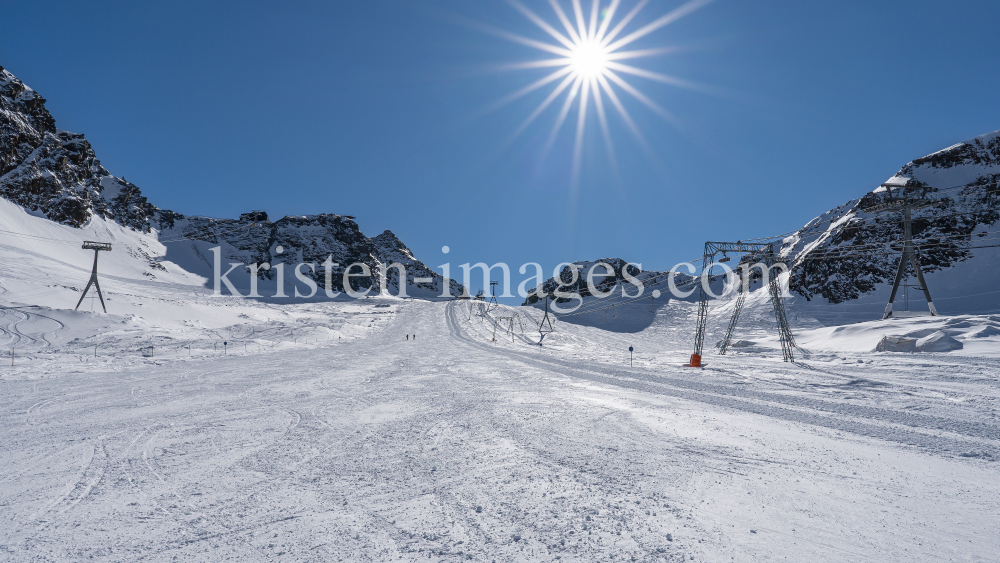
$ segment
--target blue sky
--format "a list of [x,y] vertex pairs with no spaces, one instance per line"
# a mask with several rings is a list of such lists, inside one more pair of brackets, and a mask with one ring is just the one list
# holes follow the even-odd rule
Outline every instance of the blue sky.
[[[630,48],[681,47],[676,53],[630,61],[643,68],[707,86],[694,91],[632,76],[627,81],[675,116],[670,122],[619,90],[623,103],[647,141],[646,151],[610,107],[608,121],[618,167],[611,166],[592,106],[582,146],[579,183],[571,182],[576,109],[544,159],[539,158],[558,112],[557,102],[508,146],[504,141],[551,90],[546,87],[490,113],[484,109],[551,70],[501,71],[499,64],[550,58],[546,53],[482,32],[470,20],[550,43],[546,34],[504,1],[374,2],[22,2],[3,7],[0,64],[44,95],[59,127],[86,134],[106,167],[140,186],[154,204],[188,214],[232,217],[256,207],[274,216],[328,212],[353,215],[369,237],[391,228],[427,265],[473,261],[540,262],[549,270],[559,262],[615,256],[661,269],[698,255],[705,240],[736,240],[784,233],[876,186],[909,160],[1000,127],[1000,44],[995,41],[1000,2],[856,1],[827,2],[718,0],[636,41]],[[682,4],[652,0],[625,31],[635,30]],[[545,19],[558,22],[546,3],[525,1]]]

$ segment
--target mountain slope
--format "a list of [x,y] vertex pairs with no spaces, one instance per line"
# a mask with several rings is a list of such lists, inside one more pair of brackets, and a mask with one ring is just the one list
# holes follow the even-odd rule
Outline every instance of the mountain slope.
[[[1000,130],[960,143],[906,164],[886,182],[898,196],[901,190],[924,190],[936,204],[913,212],[913,236],[932,297],[940,314],[1000,313],[1000,292],[994,282],[1000,274],[1000,213]],[[870,209],[886,200],[889,191],[882,185],[863,196],[822,214],[781,241],[780,253],[790,267],[791,298],[786,300],[790,317],[798,325],[833,324],[880,319],[897,269],[903,232],[901,212],[873,213]],[[607,321],[606,309],[635,301],[618,295],[602,299],[592,298],[582,278],[562,290],[584,296],[577,322],[617,331],[632,331],[633,327]],[[765,326],[774,323],[768,292],[760,290],[760,280],[753,281],[741,323]],[[906,310],[928,310],[911,268],[907,268],[910,290],[900,289],[894,310]],[[652,324],[654,308],[672,299],[661,272],[641,272],[647,301],[656,282],[664,300],[647,302],[648,322]],[[623,283],[631,295],[635,289],[623,281],[621,259],[605,259],[616,271],[597,285],[602,291]],[[727,294],[712,309],[712,322],[727,323],[734,294]],[[683,290],[694,288],[685,274],[676,277]],[[555,279],[550,277],[543,285],[549,294],[555,287]],[[720,279],[713,280],[712,287],[717,294],[723,291]],[[576,262],[584,273],[596,262]],[[572,279],[567,267],[561,274],[564,283]],[[739,261],[727,264],[738,269]],[[526,304],[542,305],[530,299]],[[696,299],[696,293],[684,300]]]
[[[885,183],[899,194],[900,190],[925,190],[936,204],[913,212],[913,237],[925,272],[944,274],[927,278],[933,297],[957,297],[952,290],[940,290],[959,281],[946,279],[958,275],[956,267],[977,258],[977,270],[987,266],[990,272],[996,269],[993,249],[998,239],[994,228],[1000,218],[1000,130],[960,143],[907,164]],[[902,212],[874,213],[868,210],[885,200],[889,194],[885,186],[881,186],[862,197],[851,201],[818,217],[784,240],[781,252],[792,265],[792,291],[810,300],[820,299],[833,304],[851,301],[874,293],[892,282],[899,258],[898,246],[902,239]],[[980,280],[961,279],[969,294]],[[913,276],[912,268],[907,268],[907,274]]]
[[[429,298],[442,294],[444,278],[425,266],[389,231],[369,240],[360,230],[352,218],[331,214],[284,217],[272,223],[265,214],[246,214],[240,219],[220,219],[185,215],[160,208],[149,202],[136,185],[114,176],[103,167],[85,136],[57,129],[54,119],[45,107],[45,99],[0,66],[0,195],[33,215],[79,229],[100,218],[142,233],[149,233],[165,245],[167,257],[146,251],[132,252],[146,278],[156,279],[173,266],[211,280],[213,264],[209,248],[217,245],[222,248],[223,262],[285,264],[287,292],[295,281],[293,269],[299,262],[316,263],[316,269],[303,268],[301,274],[322,286],[327,273],[322,264],[328,257],[341,265],[332,271],[331,289],[343,292],[343,269],[354,262],[366,265],[372,275],[351,278],[353,290],[369,288],[376,294],[381,289],[381,266],[396,262],[406,265],[408,295]],[[250,268],[243,268],[229,276],[237,288],[250,288]],[[385,289],[398,294],[400,281],[395,270],[390,270]],[[265,284],[276,280],[274,270],[258,269],[257,276]],[[447,293],[460,296],[462,285],[452,280]],[[429,280],[417,284],[415,277]]]
[[0,66],[0,195],[34,213],[60,223],[80,228],[92,215],[107,218],[134,229],[149,232],[151,220],[159,210],[146,201],[137,186],[112,176],[101,164],[91,146],[83,135],[57,129],[53,118],[45,107],[45,99]]
[[[261,212],[255,217],[247,213],[238,220],[174,215],[169,225],[163,225],[161,239],[167,248],[166,259],[183,265],[185,269],[208,277],[212,275],[214,257],[208,249],[219,245],[223,264],[269,264],[271,269],[257,269],[258,283],[262,295],[272,295],[276,292],[277,274],[276,265],[285,264],[285,283],[288,294],[295,275],[293,269],[300,263],[315,264],[315,270],[305,267],[300,269],[301,274],[311,279],[321,287],[325,287],[327,274],[324,262],[331,259],[330,286],[332,291],[345,292],[343,282],[345,269],[352,264],[365,264],[370,275],[351,276],[351,290],[356,291],[370,288],[373,295],[381,290],[382,267],[395,263],[404,264],[407,272],[406,292],[409,297],[434,298],[442,295],[443,276],[431,270],[413,256],[407,247],[389,230],[373,238],[366,237],[352,218],[331,214],[300,216],[287,216],[272,222]],[[233,271],[229,278],[239,290],[250,287],[249,267]],[[386,287],[393,295],[399,291],[399,277],[396,268],[387,269]],[[463,285],[450,279],[449,294],[455,297],[463,293]],[[353,268],[351,274],[362,274],[361,268]],[[417,283],[416,278],[432,280]]]

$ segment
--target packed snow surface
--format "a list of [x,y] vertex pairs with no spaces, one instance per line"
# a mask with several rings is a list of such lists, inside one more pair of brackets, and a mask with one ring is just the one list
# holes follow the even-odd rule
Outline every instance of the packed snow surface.
[[[40,97],[0,68],[0,101],[12,151],[0,165],[0,390],[0,560],[18,561],[764,561],[998,561],[1000,538],[1000,295],[993,286],[999,256],[985,229],[995,224],[1000,133],[986,135],[910,163],[892,180],[919,180],[941,189],[969,182],[948,212],[973,216],[957,228],[949,221],[917,236],[945,236],[957,250],[926,277],[943,316],[880,320],[896,256],[869,250],[893,241],[897,227],[864,216],[860,199],[826,213],[784,241],[799,295],[786,301],[797,344],[794,364],[781,362],[766,290],[750,293],[730,351],[721,357],[711,347],[722,338],[734,304],[728,297],[711,303],[703,369],[687,368],[697,305],[689,299],[588,298],[581,312],[556,317],[553,332],[540,336],[541,307],[494,308],[468,301],[407,300],[385,294],[369,299],[279,299],[269,276],[259,280],[265,299],[212,297],[210,247],[219,245],[228,262],[320,261],[336,249],[338,261],[404,262],[414,277],[434,276],[393,233],[365,238],[350,218],[332,215],[230,220],[183,216],[152,206],[135,186],[103,169],[84,136],[57,130]],[[79,247],[86,239],[112,243],[98,267],[108,313],[92,297],[74,311],[94,256]],[[440,296],[439,277],[419,283],[406,277],[413,297]],[[848,241],[870,251],[841,255]],[[246,291],[249,273],[235,283]]]
[[[0,241],[0,428],[0,560],[19,561],[692,561],[996,561],[1000,523],[1000,316],[981,314],[847,321],[881,316],[882,304],[861,302],[826,306],[789,299],[789,315],[798,345],[795,364],[781,361],[766,291],[751,292],[728,355],[715,354],[732,310],[731,299],[712,302],[703,370],[687,368],[697,303],[681,300],[608,298],[553,320],[555,331],[539,338],[542,309],[379,297],[322,301],[212,297],[205,277],[173,261],[155,232],[141,233],[97,217],[79,229],[53,223],[0,200],[4,234]],[[82,240],[111,240],[115,250],[101,255],[99,268],[108,314],[91,298],[73,311],[94,260]],[[912,343],[912,351],[875,352],[887,340]]]
[[[1000,511],[999,320],[988,316],[917,318],[798,330],[803,352],[794,364],[782,363],[767,324],[750,322],[726,357],[707,352],[704,370],[685,369],[695,304],[671,301],[656,308],[651,325],[636,334],[613,330],[649,303],[625,306],[592,327],[565,316],[539,344],[539,310],[525,307],[481,311],[478,303],[377,299],[282,306],[230,299],[185,302],[151,284],[128,302],[156,309],[158,319],[187,313],[187,321],[164,321],[35,307],[2,310],[2,340],[15,348],[14,365],[2,368],[0,476],[0,559],[19,561],[99,560],[104,561],[691,561],[995,561]],[[967,345],[950,353],[873,353],[884,334],[946,335]],[[727,315],[713,312],[711,342]]]

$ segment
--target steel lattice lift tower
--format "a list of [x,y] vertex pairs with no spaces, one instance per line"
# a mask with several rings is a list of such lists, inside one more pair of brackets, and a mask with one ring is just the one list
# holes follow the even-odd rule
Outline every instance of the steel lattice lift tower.
[[[514,344],[515,340],[515,336],[513,324],[516,318],[520,323],[519,315],[515,314],[516,315],[501,316],[497,317],[494,322],[494,326],[493,341],[495,341],[496,331],[498,326],[504,326],[506,333],[510,335]],[[522,326],[522,335],[523,333],[523,324]]]
[[[768,279],[764,280],[767,284],[777,323],[784,361],[789,362],[794,361],[793,350],[797,347],[788,323],[781,297],[778,275],[772,267],[780,262],[771,243],[744,243],[739,241],[734,243],[726,242],[706,242],[703,260],[703,273],[710,280],[710,269],[716,262],[715,258],[721,252],[724,256],[719,262],[729,261],[728,253],[743,253],[748,255],[751,268],[755,260],[766,268]],[[694,348],[689,365],[693,367],[700,367],[707,322],[709,297],[704,283],[699,283],[700,299]],[[725,338],[720,345],[720,354],[725,354],[730,343],[748,292],[741,283]],[[749,277],[749,268],[745,274]]]
[[101,289],[98,280],[97,272],[98,262],[98,256],[100,251],[110,251],[112,247],[110,243],[104,243],[89,241],[83,241],[82,249],[91,249],[95,251],[93,267],[91,277],[78,302],[75,310],[78,310],[81,303],[92,285],[95,287],[105,313],[107,313]]
[[499,305],[496,299],[495,294],[495,288],[499,282],[497,281],[490,281],[491,296],[489,301],[486,305],[486,313],[498,307]]
[[[544,335],[551,332],[554,332],[554,329],[550,319],[549,312],[549,300],[552,296],[546,295],[542,298],[545,300],[545,312],[543,317],[539,325],[538,330],[542,338],[544,338]],[[545,327],[546,323],[548,326],[547,330]]]
[[[881,204],[865,209],[866,212],[881,213],[903,211],[904,241],[901,254],[888,303],[885,309],[883,319],[893,316],[893,303],[908,264],[912,267],[927,301],[930,315],[937,316],[937,312],[925,281],[912,239],[912,211],[934,205],[936,201],[927,197],[927,193],[931,188],[924,186],[912,187],[885,184],[881,186],[887,189],[888,195]],[[904,316],[897,313],[895,316]],[[897,192],[893,193],[895,187]]]

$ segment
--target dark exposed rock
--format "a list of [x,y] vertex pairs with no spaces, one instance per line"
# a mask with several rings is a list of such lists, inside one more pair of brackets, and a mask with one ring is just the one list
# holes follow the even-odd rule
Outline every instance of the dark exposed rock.
[[[289,216],[271,222],[263,211],[244,212],[239,220],[188,216],[159,208],[150,202],[136,184],[114,176],[102,166],[90,144],[83,135],[59,130],[45,106],[45,99],[0,66],[0,196],[52,221],[80,228],[96,215],[140,232],[161,231],[161,241],[205,241],[222,246],[228,260],[250,263],[287,264],[286,275],[292,277],[292,268],[302,262],[316,264],[316,270],[303,269],[303,273],[323,285],[326,272],[323,262],[330,258],[339,265],[332,268],[332,289],[342,291],[342,274],[345,267],[355,263],[366,264],[372,275],[351,278],[353,289],[379,288],[382,265],[397,262],[406,266],[408,283],[440,294],[442,277],[419,262],[399,239],[388,231],[372,239],[364,237],[352,217],[329,214]],[[389,269],[387,288],[395,292],[400,277],[395,269]],[[449,291],[455,296],[462,292],[461,285],[452,281]],[[257,275],[270,280],[275,272],[261,269]],[[433,278],[431,282],[416,283],[413,278]],[[150,256],[145,255],[144,260],[154,262]]]
[[[374,238],[365,237],[354,220],[339,215],[327,214],[304,216],[287,216],[273,222],[252,220],[249,214],[243,214],[241,220],[175,216],[171,228],[164,231],[165,238],[180,237],[186,240],[199,240],[222,246],[226,262],[241,262],[245,264],[270,264],[272,269],[258,269],[258,276],[263,279],[275,279],[274,265],[285,263],[286,278],[294,275],[291,270],[300,263],[315,264],[315,270],[307,267],[300,271],[324,288],[326,280],[326,261],[332,261],[330,287],[332,291],[344,291],[343,279],[344,269],[353,264],[365,264],[371,275],[350,277],[351,289],[357,291],[370,288],[377,293],[381,286],[382,266],[386,266],[386,288],[395,294],[398,289],[399,274],[397,269],[388,267],[391,263],[400,263],[405,267],[408,287],[417,287],[431,291],[438,296],[441,292],[442,276],[415,259],[407,247],[389,230]],[[452,280],[449,292],[456,297],[462,293],[462,285]],[[434,281],[415,282],[416,278],[428,278]],[[353,268],[351,273],[362,273],[361,268]]]
[[[910,162],[888,181],[897,191],[907,188],[925,190],[936,205],[913,211],[913,237],[925,273],[946,269],[971,258],[976,247],[976,240],[1000,220],[1000,132],[994,132]],[[860,298],[893,280],[899,259],[899,246],[903,238],[902,211],[875,213],[868,210],[884,201],[889,192],[880,187],[862,197],[821,215],[784,241],[781,254],[789,260],[792,271],[792,291],[809,299],[821,297],[833,304]],[[907,266],[907,275],[914,275],[912,268]]]
[[[370,239],[373,256],[378,262],[387,266],[396,263],[404,265],[407,276],[407,284],[431,291],[438,295],[442,294],[442,276],[436,273],[414,257],[413,253],[391,231],[387,230],[381,234]],[[394,287],[399,281],[397,268],[387,268],[387,279],[388,287]],[[449,295],[460,296],[464,291],[463,286],[455,280],[450,280]],[[415,281],[419,279],[433,281]]]
[[76,227],[82,226],[94,215],[113,220],[134,229],[148,232],[157,208],[148,202],[137,187],[113,176],[102,166],[90,144],[83,135],[56,129],[54,120],[45,107],[43,98],[0,66],[0,196],[54,221]]
[[[573,267],[565,264],[560,271],[558,283],[554,276],[542,283],[542,290],[545,295],[554,295],[557,288],[561,294],[578,294],[582,299],[593,296],[588,285],[587,278],[588,273],[593,271],[594,288],[602,294],[610,291],[620,283],[625,284],[629,283],[624,276],[625,271],[633,278],[637,278],[642,274],[642,270],[620,258],[603,258],[592,262],[586,261],[573,262]],[[538,302],[538,292],[536,287],[527,298],[524,303],[530,305]],[[571,302],[571,298],[561,297],[555,300],[559,303]],[[595,267],[601,263],[607,264],[611,268],[607,275],[603,275],[609,270],[602,267]],[[577,273],[574,280],[573,268]]]

